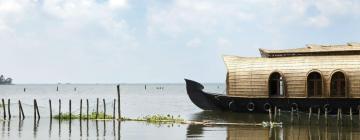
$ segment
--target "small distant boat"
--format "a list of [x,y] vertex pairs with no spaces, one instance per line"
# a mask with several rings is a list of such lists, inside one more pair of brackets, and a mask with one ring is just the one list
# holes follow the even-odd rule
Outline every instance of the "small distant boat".
[[275,109],[285,111],[318,112],[330,114],[342,113],[349,114],[359,114],[360,106],[360,43],[349,43],[345,45],[308,45],[304,48],[280,50],[270,50],[260,49],[261,57],[250,57],[224,56],[224,60],[227,67],[226,86],[226,94],[209,93],[203,90],[204,86],[196,81],[185,79],[186,85],[187,93],[193,103],[200,108],[204,110],[217,110],[237,112],[248,112],[265,113]]

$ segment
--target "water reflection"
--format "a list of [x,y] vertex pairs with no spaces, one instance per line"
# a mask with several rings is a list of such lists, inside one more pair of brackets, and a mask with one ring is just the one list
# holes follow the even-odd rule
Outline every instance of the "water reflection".
[[81,118],[79,122],[80,124],[80,128],[79,133],[80,131],[80,137],[82,137],[82,120]]
[[106,136],[106,121],[104,119],[103,124],[103,136]]
[[99,133],[98,124],[98,120],[95,121],[96,131],[96,136],[99,137]]
[[187,138],[197,138],[202,136],[203,134],[204,128],[203,130],[204,126],[202,125],[189,125],[187,129]]
[[61,120],[59,118],[58,123],[58,136],[60,139],[61,135]]
[[[320,140],[324,139],[329,140],[355,139],[360,139],[360,131],[358,127],[341,127],[343,126],[334,127],[315,125],[312,126],[308,125],[307,126],[303,125],[295,125],[280,127],[271,128],[267,127],[255,126],[241,126],[227,125],[226,128],[227,135],[226,138],[228,140],[242,139],[253,140],[261,140],[268,139],[285,140],[289,139],[296,140],[306,140],[311,139],[316,140]],[[214,127],[215,126],[192,125],[187,126],[187,138],[191,139],[203,137],[206,132],[208,128]]]
[[5,123],[7,122],[3,121],[2,122],[2,130],[1,128],[2,132],[2,137],[4,137],[5,127]]
[[20,119],[18,125],[18,137],[21,137],[21,133],[23,129],[23,121],[24,120]]
[[[7,136],[11,135],[10,134],[11,129],[10,125],[11,121],[9,119],[7,127]],[[10,117],[10,116],[9,115],[9,117]]]
[[[284,114],[280,120],[284,120],[284,125],[281,127],[277,127],[269,128],[271,127],[253,126],[225,125],[220,126],[218,125],[207,126],[201,125],[188,125],[187,130],[186,136],[190,139],[198,137],[203,137],[208,131],[212,131],[208,128],[221,127],[226,127],[226,139],[229,140],[238,139],[261,140],[265,139],[288,140],[286,139],[303,140],[312,139],[318,140],[322,139],[331,140],[338,139],[336,140],[345,139],[360,139],[360,129],[357,121],[343,120],[341,125],[336,123],[336,118],[332,117],[329,117],[328,120],[321,120],[321,117],[319,120],[305,121],[300,118],[305,118],[299,113],[299,119],[294,119],[294,122],[291,122],[291,116]],[[266,115],[258,114],[245,114],[218,112],[200,112],[192,116],[192,120],[210,120],[220,122],[249,122],[258,123],[264,120],[268,120]],[[333,122],[331,123],[326,123],[326,121]],[[290,121],[285,120],[289,119]],[[294,118],[297,116],[293,116]]]
[[[120,134],[121,128],[121,123],[122,122],[118,121],[118,140],[120,140],[121,136]],[[115,135],[114,134],[114,136],[115,136]]]
[[[116,139],[120,140],[120,135],[121,127],[121,123],[115,120],[107,121],[96,121],[86,120],[58,121],[59,122],[54,124],[59,126],[57,131],[58,133],[57,137],[52,137],[53,129],[53,119],[44,120],[36,119],[31,119],[33,120],[28,119],[29,122],[33,121],[33,123],[29,123],[24,129],[24,122],[25,120],[21,120],[14,119],[10,120],[0,120],[0,125],[1,131],[0,140],[7,139],[33,139],[47,140],[50,139],[61,139],[65,136],[69,139],[82,139],[83,137],[83,122],[86,122],[86,139],[91,138],[91,139],[95,138],[97,139],[101,138],[106,139]],[[72,127],[77,128],[75,132]],[[13,127],[15,127],[17,131],[14,131]],[[112,127],[107,127],[108,125],[112,125]],[[88,133],[92,132],[94,129],[95,133]],[[73,125],[77,123],[80,125]],[[79,135],[73,135],[73,133],[77,134]],[[15,125],[11,125],[14,123],[15,121]],[[103,124],[99,126],[99,123]],[[94,125],[96,127],[90,127]],[[111,134],[107,132],[112,132]],[[65,127],[62,126],[65,125]]]
[[115,124],[115,120],[113,120],[112,123],[113,128],[112,133],[113,131],[113,136],[116,136],[116,131],[115,127],[116,129]]
[[89,136],[89,120],[87,118],[86,123],[86,132],[88,138]]
[[37,133],[39,125],[40,119],[34,119],[33,132],[33,138],[36,139],[37,135]]
[[[240,139],[260,140],[265,139],[277,139],[281,140],[292,139],[296,140],[315,139],[315,140],[324,139],[330,140],[337,139],[360,139],[360,131],[357,118],[351,123],[347,120],[343,120],[341,125],[336,123],[336,117],[328,117],[328,124],[321,120],[313,119],[313,122],[308,122],[302,114],[299,114],[299,119],[295,116],[292,124],[290,121],[291,117],[285,113],[278,119],[286,123],[281,127],[271,127],[234,125],[200,125],[174,124],[152,124],[141,122],[121,122],[114,120],[108,121],[78,120],[66,121],[68,120],[59,121],[46,118],[39,120],[28,119],[24,120],[13,119],[11,120],[4,120],[0,122],[1,140],[5,139],[38,139],[42,140],[61,139],[112,139],[116,140],[125,139],[172,139],[172,137],[177,137],[174,139],[222,139],[226,138],[227,140]],[[245,114],[218,112],[202,112],[191,115],[191,120],[207,120],[219,122],[258,123],[268,119],[267,115],[257,114]],[[141,130],[141,135],[138,134]]]
[[49,130],[48,137],[51,138],[52,128],[52,119],[50,118],[49,126]]
[[71,137],[71,132],[72,120],[70,118],[69,122],[69,126],[68,124],[69,128],[68,130],[69,134],[69,137]]

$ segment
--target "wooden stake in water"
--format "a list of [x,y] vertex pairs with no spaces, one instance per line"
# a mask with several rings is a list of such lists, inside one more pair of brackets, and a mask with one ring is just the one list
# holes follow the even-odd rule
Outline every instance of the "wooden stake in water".
[[72,117],[71,114],[72,116],[71,111],[71,100],[69,100],[69,116],[71,121]]
[[[82,121],[80,116],[80,122],[79,120],[80,126],[80,137],[82,137]],[[81,100],[82,102],[82,99]]]
[[80,120],[82,120],[82,99],[80,99]]
[[115,119],[115,115],[116,109],[115,110],[116,106],[116,99],[114,99],[113,102],[113,119]]
[[18,115],[19,113],[18,117],[19,115],[19,120],[21,120],[21,111],[20,104],[20,100],[18,100]]
[[104,98],[103,100],[103,104],[104,110],[103,119],[105,119],[106,115],[106,103]]
[[37,117],[36,110],[36,102],[35,104],[36,100],[34,98],[33,102],[34,114],[34,119],[35,121]]
[[20,99],[19,101],[18,99],[19,109],[19,115],[20,113],[21,111],[21,116],[20,114],[19,117],[20,119],[22,115],[22,119],[26,118],[25,117],[21,103]]
[[50,119],[52,119],[52,106],[51,99],[49,99],[49,107],[50,115]]
[[39,120],[40,118],[39,108],[37,102],[36,100],[36,105],[38,118]]
[[[59,118],[61,118],[62,113],[61,110],[61,99],[59,99],[59,116],[58,114]],[[59,119],[59,120],[60,120],[61,119]]]
[[89,102],[87,98],[86,100],[87,108],[86,113],[86,117],[88,121],[89,118]]
[[3,111],[3,117],[5,121],[6,119],[6,112],[5,103],[4,99],[2,99],[2,103]]
[[98,119],[98,113],[99,115],[98,108],[99,102],[99,98],[97,98],[96,107],[96,114],[95,119]]
[[38,105],[36,99],[34,99],[34,100],[36,111],[38,118],[39,119],[40,119],[40,115]]
[[118,100],[117,98],[118,102],[118,119],[121,119],[121,114],[120,101],[120,85],[117,85],[117,94]]
[[8,115],[9,121],[11,119],[11,115],[10,106],[10,99],[8,99]]

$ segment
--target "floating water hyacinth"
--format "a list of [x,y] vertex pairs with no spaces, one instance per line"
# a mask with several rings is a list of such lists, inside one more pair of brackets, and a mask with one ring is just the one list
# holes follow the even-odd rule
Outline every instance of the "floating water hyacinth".
[[144,116],[146,117],[142,118],[148,122],[169,122],[180,123],[185,122],[185,120],[181,118],[180,117],[180,116],[175,117],[172,115],[162,115],[156,114],[158,115],[154,115]]
[[[103,112],[99,112],[99,113],[96,118],[96,112],[92,112],[92,114],[91,112],[87,118],[87,115],[82,115],[81,119],[82,118],[83,119],[94,119],[92,120],[97,119],[111,119],[114,117],[111,115],[104,115],[104,113]],[[63,113],[65,114],[61,114],[61,116],[57,115],[54,116],[55,119],[65,120],[76,119],[80,119],[80,117],[80,115],[72,114],[71,113],[71,117],[69,113]]]
[[[148,115],[144,117],[134,118],[121,117],[121,121],[142,121],[152,123],[160,122],[167,123],[185,123],[186,121],[178,116],[174,116],[169,114],[165,115],[158,114],[154,115]],[[89,116],[88,118],[87,117],[86,115],[82,115],[81,119],[88,119],[94,120],[97,119],[113,119],[113,116],[111,115],[105,115],[105,118],[103,112],[100,112],[96,118],[96,112],[92,112]],[[80,119],[80,115],[76,114],[71,114],[71,117],[69,113],[63,113],[65,114],[61,114],[61,116],[57,115],[54,116],[55,119],[65,120],[76,119]]]

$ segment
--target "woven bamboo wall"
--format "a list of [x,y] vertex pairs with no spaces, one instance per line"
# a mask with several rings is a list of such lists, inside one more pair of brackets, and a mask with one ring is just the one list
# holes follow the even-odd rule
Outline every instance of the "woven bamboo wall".
[[307,74],[312,71],[318,71],[322,74],[323,82],[323,97],[330,97],[330,84],[331,74],[337,71],[341,71],[345,74],[347,82],[347,97],[360,97],[360,55],[345,55],[343,56],[306,56],[288,57],[268,58],[248,57],[228,56],[224,56],[224,60],[228,70],[227,85],[227,94],[231,96],[252,97],[269,97],[268,92],[268,79],[271,73],[276,71],[282,73],[286,82],[286,97],[307,97],[306,90],[306,84]]

